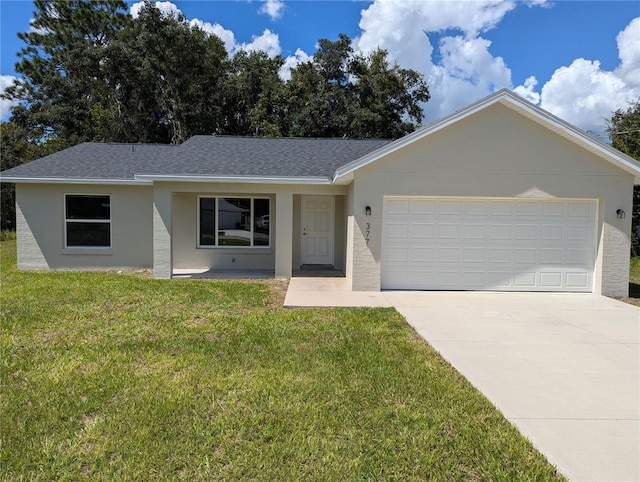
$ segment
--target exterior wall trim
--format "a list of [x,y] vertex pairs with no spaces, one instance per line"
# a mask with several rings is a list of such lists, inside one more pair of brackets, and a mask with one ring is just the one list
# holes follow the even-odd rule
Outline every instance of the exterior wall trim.
[[153,181],[185,182],[228,183],[269,184],[305,184],[328,185],[332,184],[332,180],[324,177],[289,177],[267,176],[195,176],[187,175],[183,176],[179,175],[135,175],[136,180],[145,181],[148,183],[153,183]]

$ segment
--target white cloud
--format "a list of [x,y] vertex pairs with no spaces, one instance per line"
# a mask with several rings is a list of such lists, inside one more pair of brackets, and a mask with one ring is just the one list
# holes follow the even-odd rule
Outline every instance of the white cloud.
[[518,86],[514,89],[513,89],[515,93],[519,95],[525,99],[535,104],[539,104],[540,100],[540,93],[535,92],[535,88],[538,82],[535,76],[529,76],[525,81],[523,85]]
[[640,16],[631,21],[627,27],[616,37],[618,47],[619,55],[621,62],[616,72],[616,74],[628,84],[634,87],[640,87]]
[[600,61],[591,61],[580,58],[573,61],[570,66],[557,69],[547,83],[541,89],[541,106],[547,110],[567,121],[583,129],[598,132],[603,132],[606,126],[605,120],[611,116],[612,111],[621,106],[625,106],[630,97],[630,93],[624,81],[613,72],[601,71]]
[[616,109],[624,108],[634,99],[640,96],[640,50],[638,42],[640,38],[640,16],[631,21],[627,27],[617,36],[617,40],[620,62],[619,66],[613,71],[602,70],[600,62],[587,60],[582,58],[576,59],[568,66],[561,67],[556,70],[549,81],[541,88],[540,105],[545,109],[585,130],[601,133],[606,129],[606,121]]
[[432,102],[437,106],[439,117],[459,109],[497,89],[511,86],[511,72],[505,65],[502,57],[493,57],[488,49],[492,42],[482,38],[466,39],[457,35],[457,37],[446,37],[441,40],[439,47],[439,51],[442,57],[439,65],[433,65],[427,79],[431,90],[432,98],[428,105],[430,107]]
[[259,36],[253,36],[251,42],[240,44],[235,47],[236,50],[253,51],[262,51],[266,52],[268,56],[272,58],[280,54],[281,50],[278,34],[271,32],[268,28]]
[[263,0],[263,3],[258,11],[259,13],[268,15],[272,20],[276,20],[281,17],[285,6],[284,2],[281,0]]
[[229,52],[235,51],[237,45],[234,34],[231,30],[227,30],[218,23],[212,24],[196,18],[189,22],[191,26],[196,26],[209,34],[215,35],[221,39],[225,45],[225,49]]
[[[10,116],[10,110],[13,106],[18,104],[18,101],[12,101],[5,99],[0,99],[0,119],[5,122]],[[0,75],[0,93],[4,93],[6,89],[13,85],[17,79],[15,76],[7,75]]]
[[[511,73],[502,58],[493,56],[489,50],[491,43],[479,34],[495,27],[509,11],[516,7],[516,0],[480,0],[468,2],[428,2],[421,0],[376,0],[361,15],[360,26],[362,33],[354,42],[355,48],[366,53],[379,47],[388,51],[390,58],[405,68],[410,68],[423,73],[430,87],[431,99],[425,107],[425,113],[429,121],[440,118],[488,94],[498,88],[511,86]],[[437,46],[432,45],[428,34],[438,34],[454,32],[442,38]],[[439,59],[434,61],[434,52]]]
[[[154,6],[164,14],[168,16],[172,16],[176,18],[181,14],[180,10],[176,5],[169,1],[155,1]],[[134,18],[138,18],[140,11],[144,5],[144,1],[133,3],[130,8],[130,15]]]
[[[425,105],[425,113],[428,121],[442,117],[502,87],[513,88],[510,69],[503,59],[490,53],[490,42],[480,35],[497,26],[508,12],[517,6],[517,0],[485,0],[449,2],[414,0],[375,0],[361,15],[360,26],[362,33],[354,42],[355,49],[367,53],[379,47],[387,50],[391,59],[403,66],[423,73],[429,85],[432,99]],[[538,80],[532,76],[513,90],[526,99],[537,104],[583,129],[602,132],[607,118],[618,108],[623,107],[640,94],[640,18],[636,18],[617,36],[620,64],[614,71],[603,71],[599,62],[577,59],[571,65],[559,68],[540,90],[536,91]],[[551,7],[550,3],[544,0],[528,0],[528,7]],[[434,34],[444,35],[436,46],[431,43]]]
[[297,49],[294,55],[286,57],[285,61],[283,65],[279,71],[279,75],[283,80],[287,81],[291,79],[291,70],[301,63],[307,62],[313,58],[300,49]]

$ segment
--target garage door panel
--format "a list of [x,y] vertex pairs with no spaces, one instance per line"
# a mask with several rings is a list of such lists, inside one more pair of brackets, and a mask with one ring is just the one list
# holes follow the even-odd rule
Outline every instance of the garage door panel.
[[478,248],[473,247],[469,248],[463,248],[463,263],[486,263],[487,253],[487,248]]
[[543,216],[557,217],[564,216],[565,210],[565,203],[559,202],[543,202]]
[[468,240],[482,239],[486,239],[487,234],[487,230],[485,225],[481,224],[465,224],[463,228],[463,239]]
[[594,203],[586,201],[574,201],[569,204],[569,209],[568,214],[572,217],[581,217],[590,219],[594,217]]
[[409,230],[409,226],[408,222],[395,222],[393,223],[388,223],[387,228],[387,237],[391,239],[396,238],[404,239],[408,236]]
[[516,227],[516,240],[538,240],[538,230],[539,226],[534,224],[518,224]]
[[461,213],[462,202],[458,200],[437,200],[435,206],[435,212],[440,215],[457,215]]
[[536,272],[521,272],[515,273],[514,280],[514,287],[532,289],[536,287]]
[[402,246],[397,247],[392,246],[385,248],[386,258],[389,264],[401,262],[399,263],[405,263],[409,261],[409,257],[408,252],[409,248]]
[[540,263],[544,265],[555,264],[564,264],[564,250],[561,248],[544,248],[540,250]]
[[575,241],[586,241],[593,237],[593,231],[592,226],[586,225],[571,225],[567,227],[567,239]]
[[488,201],[489,213],[492,216],[512,216],[514,213],[514,207],[512,203],[508,201],[499,201],[493,200],[495,201]]
[[409,234],[410,238],[415,239],[432,238],[434,237],[435,227],[433,223],[425,222],[417,222],[411,224],[409,228]]
[[489,248],[489,264],[502,263],[510,263],[512,259],[512,249],[508,248]]
[[502,271],[490,271],[486,273],[487,275],[487,283],[490,289],[500,290],[507,289],[512,287],[512,275],[510,272]]
[[489,238],[493,240],[512,240],[512,226],[504,224],[499,225],[497,224],[491,224],[489,230]]
[[409,199],[391,199],[385,201],[385,209],[388,214],[409,214]]
[[587,289],[589,286],[589,277],[586,273],[582,272],[577,272],[573,273],[571,272],[566,274],[566,283],[568,287],[578,289]]
[[590,267],[592,257],[590,252],[586,249],[576,249],[568,248],[566,251],[566,256],[565,263],[571,265],[580,265],[586,268]]
[[487,213],[487,206],[486,202],[482,201],[465,201],[463,205],[464,214],[470,216],[480,216],[485,217]]
[[538,202],[533,201],[531,202],[521,202],[516,205],[516,216],[538,216],[540,212],[540,206]]
[[534,248],[514,248],[513,251],[513,258],[515,263],[520,264],[528,264],[530,265],[538,263],[538,250]]
[[596,202],[584,200],[479,199],[385,198],[383,224],[382,287],[386,289],[453,289],[531,291],[592,291],[596,248],[595,233]]
[[461,232],[461,228],[460,224],[440,223],[436,225],[436,234],[438,239],[447,240],[453,239],[456,240],[460,239]]
[[418,268],[419,269],[415,269],[408,273],[405,282],[405,289],[410,289],[411,286],[420,286],[420,289],[428,289],[427,287],[434,283],[436,278],[433,270],[427,269],[422,270]]
[[461,259],[460,253],[460,249],[455,247],[440,247],[435,249],[437,254],[436,262],[441,263],[458,263]]
[[562,277],[563,273],[559,271],[542,271],[539,276],[540,276],[540,284],[542,288],[552,289],[561,288],[562,286]]
[[413,247],[410,251],[410,259],[417,263],[427,262],[432,263],[434,260],[434,248],[430,247]]
[[411,201],[410,207],[411,206],[410,210],[411,214],[418,215],[431,214],[435,213],[435,200],[415,199]]
[[542,227],[542,240],[564,240],[564,226],[560,225],[554,225],[544,224]]

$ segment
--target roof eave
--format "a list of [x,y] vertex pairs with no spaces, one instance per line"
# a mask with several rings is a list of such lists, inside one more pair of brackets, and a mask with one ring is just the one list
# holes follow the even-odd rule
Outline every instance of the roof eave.
[[326,177],[316,176],[300,176],[296,177],[280,176],[222,176],[200,175],[172,175],[150,174],[139,174],[134,177],[138,180],[153,182],[157,181],[162,182],[196,182],[219,183],[239,183],[262,184],[303,184],[326,185],[332,184],[332,180]]
[[120,179],[98,178],[72,178],[50,177],[38,177],[16,176],[0,176],[0,182],[8,183],[25,184],[79,184],[102,185],[152,185],[152,181],[141,179]]

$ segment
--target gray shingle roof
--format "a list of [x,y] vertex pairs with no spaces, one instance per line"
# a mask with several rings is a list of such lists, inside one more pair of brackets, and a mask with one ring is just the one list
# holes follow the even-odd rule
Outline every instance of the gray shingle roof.
[[119,144],[84,143],[3,172],[4,177],[132,180],[137,175],[218,176],[332,177],[337,168],[357,159],[391,142],[391,140],[371,139],[367,140],[314,138],[269,138],[218,136],[194,136],[181,145]]

